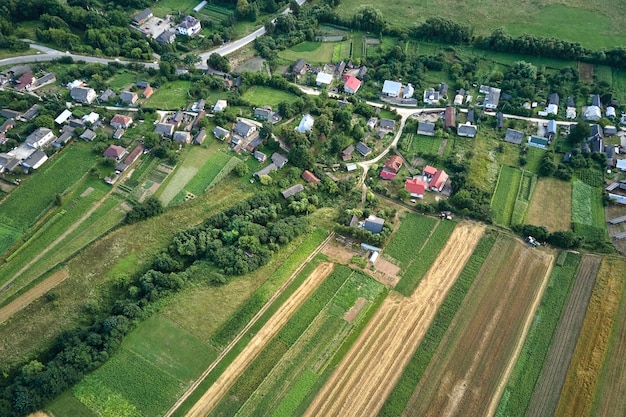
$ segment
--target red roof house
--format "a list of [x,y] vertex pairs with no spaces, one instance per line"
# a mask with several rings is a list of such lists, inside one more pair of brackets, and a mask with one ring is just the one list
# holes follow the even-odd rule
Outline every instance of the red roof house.
[[455,108],[450,106],[447,106],[445,110],[445,127],[447,128],[451,128],[456,127],[456,115]]
[[424,168],[423,173],[424,176],[431,177],[433,176],[437,173],[437,169],[429,165],[428,165]]
[[425,191],[426,187],[424,183],[419,179],[415,178],[413,179],[407,179],[405,183],[405,187],[410,193],[411,197],[423,198]]
[[131,125],[133,121],[132,117],[118,114],[117,114],[111,119],[110,123],[111,127],[115,128],[116,129],[123,128],[127,128]]
[[152,96],[154,92],[153,88],[149,85],[148,84],[142,93],[142,97],[147,98],[151,97]]
[[344,78],[344,91],[349,94],[354,94],[358,91],[359,87],[360,89],[361,81],[355,77],[351,75],[345,75]]
[[318,178],[312,173],[308,170],[305,170],[302,175],[302,178],[309,183],[314,184],[316,184],[320,182],[320,179]]
[[448,175],[442,170],[438,170],[432,178],[429,185],[429,188],[433,191],[441,192],[443,189],[447,180],[448,180]]
[[387,159],[383,168],[380,174],[381,179],[389,180],[393,179],[397,174],[401,168],[403,164],[402,157],[394,155]]
[[125,148],[117,145],[110,145],[104,152],[103,156],[106,158],[113,158],[117,160],[120,160],[126,155],[127,151]]
[[30,89],[31,85],[35,83],[36,79],[32,73],[30,72],[26,72],[19,78],[15,87],[16,90],[20,91],[27,90],[27,91]]

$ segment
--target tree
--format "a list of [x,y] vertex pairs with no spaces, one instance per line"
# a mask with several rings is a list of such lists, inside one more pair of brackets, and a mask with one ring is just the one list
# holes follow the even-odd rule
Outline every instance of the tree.
[[189,69],[193,68],[196,64],[201,62],[201,59],[199,55],[195,54],[188,54],[184,57],[183,62],[185,68]]
[[289,7],[294,16],[298,17],[300,13],[300,6],[296,0],[291,0],[289,4]]
[[588,123],[584,122],[580,122],[570,127],[570,132],[568,136],[568,141],[573,144],[578,144],[583,142],[591,136],[591,129]]
[[230,64],[227,58],[220,55],[216,53],[212,53],[209,57],[207,61],[208,66],[222,72],[230,72]]
[[271,185],[272,181],[273,181],[271,176],[266,174],[265,175],[261,175],[259,179],[261,183],[261,184],[266,186]]
[[249,171],[249,170],[248,166],[244,163],[239,163],[239,164],[235,166],[234,170],[236,174],[240,177],[243,177],[247,175]]
[[293,147],[289,153],[289,160],[297,167],[304,169],[312,169],[315,163],[315,159],[311,151],[307,148],[303,146],[299,145]]
[[260,130],[259,129],[259,134],[264,140],[268,140],[271,138],[273,131],[273,124],[269,122],[265,121],[267,122],[263,122],[263,123]]
[[407,189],[403,188],[398,191],[398,198],[402,200],[405,200],[409,198],[410,197],[410,193]]
[[36,116],[35,123],[38,127],[43,127],[51,129],[54,129],[55,125],[54,119],[50,116],[46,115],[41,115],[37,117]]

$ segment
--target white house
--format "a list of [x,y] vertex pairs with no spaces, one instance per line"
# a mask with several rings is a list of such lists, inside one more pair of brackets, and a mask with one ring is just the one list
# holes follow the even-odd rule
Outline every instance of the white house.
[[186,16],[184,20],[178,25],[177,29],[177,33],[188,36],[193,36],[200,32],[201,28],[201,23],[197,19],[192,16]]
[[325,85],[330,85],[332,81],[333,77],[332,74],[322,73],[324,72],[319,72],[316,78],[316,82],[318,86]]
[[213,109],[214,112],[220,112],[225,110],[227,106],[227,101],[225,100],[217,100],[217,101]]
[[60,125],[66,122],[72,115],[71,111],[70,111],[66,109],[55,119],[55,123]]
[[306,133],[306,132],[311,130],[313,126],[314,122],[314,121],[313,117],[309,114],[305,114],[302,118],[299,125],[295,128],[295,130],[301,133]]
[[403,94],[403,98],[406,99],[412,98],[414,94],[414,87],[410,84],[408,84],[404,89]]
[[398,97],[402,88],[402,84],[399,82],[389,80],[385,80],[383,85],[382,94],[389,97]]

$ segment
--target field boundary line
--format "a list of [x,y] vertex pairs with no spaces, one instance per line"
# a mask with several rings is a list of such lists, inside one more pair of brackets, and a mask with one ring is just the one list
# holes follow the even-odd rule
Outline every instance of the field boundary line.
[[496,193],[499,183],[501,176],[503,165],[501,165],[499,169],[498,177],[495,186],[494,191],[492,195],[492,197],[490,201],[490,206],[492,206]]
[[489,416],[493,416],[496,411],[502,395],[515,365],[518,359],[537,311],[542,299],[555,263],[555,258],[554,254],[550,254],[551,259],[550,264],[544,275],[541,286],[534,299],[531,309],[526,317],[525,322],[512,354],[497,387],[496,391],[492,397],[489,406],[485,415]]
[[278,289],[259,311],[226,347],[222,351],[209,367],[203,372],[197,380],[192,383],[189,387],[164,416],[169,417],[189,398],[198,387],[222,360],[229,353],[248,331],[270,307],[295,278],[335,235],[332,231],[327,237],[305,260]]

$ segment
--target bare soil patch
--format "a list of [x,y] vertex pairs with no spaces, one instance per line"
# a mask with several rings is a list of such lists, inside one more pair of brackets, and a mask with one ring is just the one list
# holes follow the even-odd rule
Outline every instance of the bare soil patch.
[[561,230],[571,230],[571,208],[572,190],[571,183],[566,182],[553,178],[540,178],[537,183],[530,202],[525,218],[525,223],[541,226],[545,226],[550,232]]
[[586,81],[590,81],[593,79],[594,71],[594,65],[589,63],[579,62],[578,65],[578,69],[580,76],[581,80]]
[[339,263],[347,265],[350,261],[353,256],[358,255],[362,255],[366,252],[355,249],[352,245],[333,239],[323,248],[321,252],[327,256],[332,260],[334,260]]
[[0,323],[1,323],[9,319],[12,315],[26,307],[32,302],[48,292],[59,284],[69,276],[68,270],[64,268],[53,274],[45,280],[0,309]]
[[357,340],[314,399],[304,414],[306,416],[356,416],[375,415],[379,411],[423,337],[443,300],[473,251],[484,230],[484,226],[472,223],[461,223],[454,230],[449,240],[416,290],[410,297],[406,298],[395,291],[388,296]]
[[595,282],[602,258],[594,255],[584,255],[581,261],[577,275],[560,320],[555,331],[552,342],[526,414],[526,417],[552,415],[556,409],[567,372],[582,325]]
[[325,262],[318,266],[307,279],[279,309],[253,338],[243,350],[217,380],[191,409],[186,415],[190,417],[204,417],[215,407],[233,384],[243,373],[248,366],[260,353],[306,300],[333,270],[333,263]]
[[80,197],[83,198],[89,196],[94,190],[94,188],[92,187],[88,187],[84,192],[80,194]]
[[363,297],[359,297],[353,306],[344,314],[344,318],[347,322],[352,323],[362,310],[367,304],[367,299]]
[[50,414],[47,413],[43,411],[36,411],[36,412],[29,414],[28,417],[50,417]]
[[516,239],[507,236],[499,238],[463,303],[434,356],[414,392],[405,410],[405,414],[424,416],[476,416],[489,415],[489,403],[497,402],[501,388],[518,351],[520,341],[527,330],[527,324],[533,315],[548,277],[553,256],[548,253],[535,250]]

